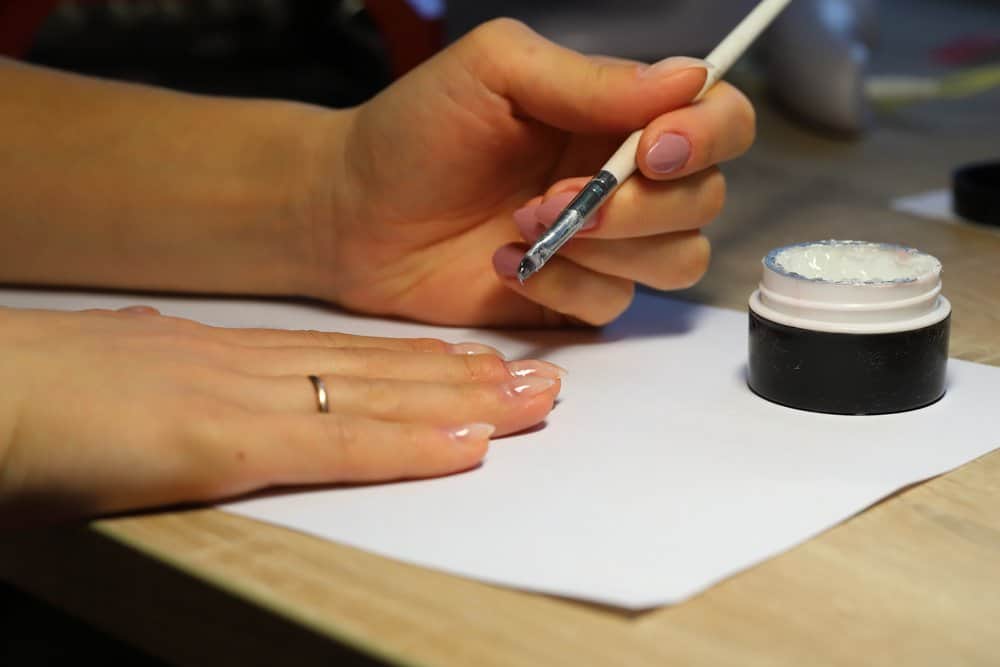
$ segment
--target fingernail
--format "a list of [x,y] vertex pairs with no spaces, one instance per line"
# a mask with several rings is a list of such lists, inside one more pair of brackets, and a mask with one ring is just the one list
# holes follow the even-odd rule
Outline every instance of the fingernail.
[[449,345],[448,350],[450,353],[460,355],[479,355],[483,354],[494,355],[503,359],[506,357],[499,350],[490,346],[472,342],[463,342]]
[[530,375],[518,378],[507,386],[508,393],[512,396],[520,398],[530,398],[546,392],[554,386],[556,380],[545,377],[538,377]]
[[640,71],[639,77],[643,79],[660,77],[686,70],[699,68],[707,71],[709,66],[705,61],[694,58],[686,57],[670,57],[655,63]]
[[479,442],[488,438],[497,430],[494,425],[486,423],[471,423],[451,430],[449,433],[452,438],[460,443],[468,443]]
[[511,279],[516,279],[518,268],[525,252],[518,245],[504,245],[496,251],[493,257],[493,263],[496,273],[504,278]]
[[540,206],[536,204],[535,205],[527,206],[520,208],[513,213],[513,218],[518,225],[538,224],[537,212]]
[[[538,207],[537,214],[537,222],[541,224],[547,228],[551,226],[559,216],[576,196],[578,192],[562,192],[553,195],[544,201]],[[596,213],[586,221],[581,230],[588,230],[597,226],[601,217],[602,209],[598,209]]]
[[506,366],[511,375],[515,377],[520,378],[531,376],[554,379],[560,379],[566,376],[569,371],[559,366],[551,363],[538,360],[521,360],[519,361],[507,362]]
[[690,141],[682,135],[673,133],[662,134],[646,155],[647,164],[651,170],[658,174],[666,175],[676,171],[685,165],[690,157],[691,151]]
[[524,241],[530,244],[533,244],[547,231],[545,227],[537,223],[536,223],[529,227],[519,227]]
[[574,192],[560,192],[545,199],[538,207],[536,221],[546,226],[550,226],[556,219],[562,211],[566,208],[576,195]]
[[[533,213],[529,219],[526,215],[519,219],[515,213],[515,223],[523,239],[529,243],[534,243],[541,235],[546,230],[543,226],[539,224]],[[536,205],[533,209],[537,209]]]

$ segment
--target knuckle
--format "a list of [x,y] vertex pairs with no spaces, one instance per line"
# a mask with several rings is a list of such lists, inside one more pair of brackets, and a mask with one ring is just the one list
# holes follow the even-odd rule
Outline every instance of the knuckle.
[[463,41],[475,51],[487,52],[496,50],[511,40],[516,39],[532,32],[528,26],[515,19],[503,17],[491,19],[477,26],[467,34]]
[[499,17],[488,21],[482,24],[478,29],[484,34],[489,36],[512,37],[517,37],[532,33],[531,29],[523,22],[513,18],[505,17]]

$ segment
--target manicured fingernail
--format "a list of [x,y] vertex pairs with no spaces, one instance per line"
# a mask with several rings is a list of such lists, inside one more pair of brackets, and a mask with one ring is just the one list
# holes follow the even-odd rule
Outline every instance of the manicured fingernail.
[[569,371],[559,366],[551,363],[538,360],[521,360],[519,361],[507,362],[506,366],[511,375],[518,378],[533,376],[552,379],[560,379],[566,376]]
[[502,359],[506,357],[498,350],[490,346],[472,342],[463,342],[449,345],[448,351],[453,354],[464,355],[478,355],[485,354],[498,356]]
[[[547,227],[551,226],[563,211],[577,195],[577,192],[562,192],[552,195],[540,204],[537,211],[537,222]],[[590,218],[585,223],[581,230],[588,230],[595,227],[599,224],[602,209],[598,209],[598,211]]]
[[513,213],[513,218],[518,225],[538,224],[537,212],[540,205],[534,204],[536,205],[527,206],[520,208]]
[[691,155],[691,145],[689,140],[682,135],[673,133],[662,134],[646,155],[647,164],[651,170],[658,174],[666,175],[675,172],[686,164]]
[[513,244],[503,246],[496,251],[493,257],[493,264],[497,274],[504,278],[511,279],[516,279],[518,267],[523,257],[525,251],[518,246]]
[[527,375],[529,376],[519,377],[507,386],[507,390],[510,395],[520,398],[530,398],[546,392],[554,386],[555,380],[550,378]]
[[530,218],[526,217],[519,219],[515,216],[515,223],[524,240],[529,243],[534,243],[546,229],[538,223],[537,219],[533,214]]
[[539,206],[537,212],[537,222],[547,226],[551,225],[556,219],[561,212],[565,209],[575,196],[575,192],[561,192],[552,195],[544,200]]
[[451,430],[449,433],[453,439],[461,443],[468,443],[479,442],[489,438],[497,430],[494,425],[486,423],[474,423],[467,424]]
[[641,70],[639,75],[641,79],[654,78],[664,76],[691,69],[700,68],[707,71],[708,65],[705,61],[694,58],[686,57],[672,57],[659,61]]

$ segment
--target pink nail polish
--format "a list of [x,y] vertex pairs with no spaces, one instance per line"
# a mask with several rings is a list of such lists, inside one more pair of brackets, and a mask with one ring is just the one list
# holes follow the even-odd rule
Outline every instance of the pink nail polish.
[[519,226],[523,225],[537,224],[538,220],[537,215],[539,205],[526,206],[517,210],[513,214],[513,218]]
[[543,226],[537,223],[530,228],[531,229],[522,230],[522,237],[528,244],[533,244],[548,230]]
[[507,362],[506,366],[511,375],[518,378],[533,376],[552,379],[560,379],[566,376],[569,371],[559,366],[551,363],[538,360],[521,360],[519,361]]
[[487,439],[497,430],[494,425],[486,423],[471,423],[450,430],[449,435],[456,441],[462,444],[471,443],[477,443]]
[[517,279],[517,270],[525,251],[517,245],[509,244],[498,249],[493,256],[493,265],[498,275],[507,279]]
[[[562,212],[576,196],[578,192],[565,192],[554,195],[545,201],[539,206],[537,213],[538,222],[546,228],[552,225]],[[593,229],[597,227],[602,218],[603,213],[603,209],[599,209],[596,213],[586,221],[581,231]]]
[[523,239],[529,243],[534,243],[544,230],[545,228],[541,226],[533,214],[530,218],[524,217],[520,219],[515,215],[515,223]]
[[653,64],[640,71],[639,75],[640,79],[646,79],[666,76],[690,69],[700,68],[707,71],[708,65],[705,61],[694,58],[686,57],[670,57]]
[[509,395],[519,398],[530,398],[541,394],[552,388],[555,384],[555,380],[550,378],[533,376],[527,376],[518,378],[507,386],[507,391]]
[[682,135],[673,133],[662,134],[646,155],[647,164],[651,170],[658,174],[666,175],[675,172],[684,166],[690,158],[691,150],[690,141]]
[[498,350],[490,346],[472,342],[463,342],[449,345],[448,350],[450,353],[460,355],[479,355],[483,354],[494,355],[503,359],[506,357]]
[[553,195],[542,202],[537,211],[537,221],[547,227],[552,225],[558,216],[568,205],[576,195],[578,193],[572,192],[562,192]]

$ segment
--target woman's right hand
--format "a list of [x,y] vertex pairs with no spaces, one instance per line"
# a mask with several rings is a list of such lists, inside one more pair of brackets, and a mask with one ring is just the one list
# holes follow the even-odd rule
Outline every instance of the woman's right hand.
[[[563,370],[541,361],[505,362],[494,350],[473,344],[452,345],[433,339],[380,339],[333,333],[215,328],[159,314],[150,308],[62,312],[0,309],[0,380],[5,388],[0,398],[0,524],[25,524],[45,519],[87,516],[181,503],[217,501],[271,486],[371,482],[443,475],[473,468],[484,458],[490,436],[517,432],[541,422],[553,407]],[[309,374],[322,377],[329,395],[330,414],[320,414]]]

